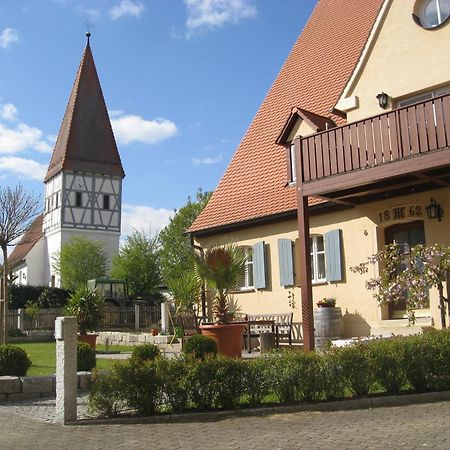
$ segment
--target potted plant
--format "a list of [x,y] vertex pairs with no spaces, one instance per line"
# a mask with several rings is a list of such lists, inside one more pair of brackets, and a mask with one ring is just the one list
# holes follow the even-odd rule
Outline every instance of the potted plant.
[[93,290],[89,289],[87,285],[82,284],[70,295],[68,303],[65,309],[65,314],[75,316],[77,317],[79,331],[78,340],[81,341],[86,342],[95,350],[97,334],[95,332],[98,328],[101,322],[102,316],[102,308],[104,301],[103,297],[95,289]]
[[319,308],[324,307],[335,307],[336,303],[336,299],[334,298],[323,298],[317,302],[317,305]]
[[203,255],[195,255],[195,268],[197,276],[200,280],[205,282],[208,287],[215,290],[215,296],[213,302],[213,312],[215,320],[215,324],[204,324],[200,327],[202,334],[211,337],[216,341],[219,353],[226,356],[235,357],[240,357],[242,350],[242,342],[245,323],[232,322],[233,316],[230,307],[229,291],[237,288],[243,276],[246,259],[245,253],[240,248],[233,244],[229,244],[221,246],[214,246],[206,251]]

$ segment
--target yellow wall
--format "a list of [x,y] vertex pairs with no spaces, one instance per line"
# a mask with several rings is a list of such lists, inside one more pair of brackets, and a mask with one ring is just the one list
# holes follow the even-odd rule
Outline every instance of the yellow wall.
[[[324,297],[335,297],[344,314],[345,324],[345,332],[347,336],[366,335],[374,332],[387,317],[383,317],[382,311],[373,297],[373,292],[366,289],[364,283],[366,279],[376,275],[376,267],[372,267],[366,277],[352,272],[348,269],[362,262],[370,255],[376,252],[384,243],[384,227],[412,220],[412,217],[380,223],[379,213],[396,207],[416,205],[422,207],[426,244],[438,242],[450,245],[450,192],[450,188],[420,194],[416,194],[368,204],[358,207],[311,217],[311,234],[321,234],[338,228],[342,230],[343,243],[344,281],[313,286],[313,299],[315,303]],[[296,239],[298,235],[296,220],[291,220],[273,224],[244,229],[225,236],[200,239],[199,243],[205,248],[215,242],[231,241],[241,245],[253,245],[263,240],[266,245],[267,266],[269,283],[267,289],[237,292],[232,295],[242,313],[273,313],[294,312],[294,321],[301,321],[301,302],[300,289],[296,287],[281,287],[279,277],[277,240],[281,238]],[[446,214],[441,222],[427,218],[425,210],[432,196],[440,203]],[[432,289],[431,296],[431,314],[436,326],[440,325],[439,312],[437,305],[437,293]],[[294,292],[295,308],[290,308],[288,300],[289,291]],[[294,273],[299,266],[298,258],[294,258]]]
[[415,94],[448,85],[450,81],[450,20],[442,26],[432,30],[425,30],[414,22],[412,14],[416,0],[392,0],[387,10],[387,14],[382,22],[378,36],[375,40],[372,50],[367,53],[368,58],[355,79],[353,86],[349,85],[346,93],[347,97],[355,96],[359,97],[359,108],[349,111],[346,119],[351,122],[384,112],[377,103],[376,95],[383,91],[396,100]]

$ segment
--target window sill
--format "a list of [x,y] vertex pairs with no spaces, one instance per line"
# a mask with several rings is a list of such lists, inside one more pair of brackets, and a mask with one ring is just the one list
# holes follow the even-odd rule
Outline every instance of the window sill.
[[327,280],[320,280],[316,281],[312,281],[311,284],[314,286],[322,285],[326,285],[327,284]]
[[246,287],[236,290],[230,292],[233,294],[235,294],[249,292],[254,292],[257,290],[253,287]]

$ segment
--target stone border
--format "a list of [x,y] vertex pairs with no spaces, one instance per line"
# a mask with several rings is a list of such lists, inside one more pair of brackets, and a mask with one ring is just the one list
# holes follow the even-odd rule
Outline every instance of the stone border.
[[[56,396],[56,375],[50,376],[25,377],[7,376],[0,376],[0,403],[21,401],[51,396]],[[91,372],[86,372],[80,371],[78,374],[78,391],[87,391],[89,387],[91,376]]]
[[285,414],[312,411],[335,411],[356,410],[386,407],[402,406],[414,404],[436,403],[442,401],[450,401],[450,391],[442,391],[440,392],[412,393],[406,393],[398,395],[370,397],[364,398],[350,399],[284,406],[280,405],[256,408],[220,411],[198,412],[193,411],[184,413],[166,414],[162,414],[146,417],[125,417],[82,419],[66,423],[66,425],[100,425],[123,424],[158,423],[175,422],[203,422],[207,420],[220,420],[231,417],[240,417],[261,416],[275,414]]
[[106,345],[107,340],[109,345],[127,346],[134,345],[141,345],[150,343],[157,345],[161,348],[165,348],[172,343],[178,343],[178,339],[173,339],[173,335],[158,335],[154,336],[150,333],[142,332],[138,333],[114,331],[104,331],[99,333],[98,331],[97,344]]

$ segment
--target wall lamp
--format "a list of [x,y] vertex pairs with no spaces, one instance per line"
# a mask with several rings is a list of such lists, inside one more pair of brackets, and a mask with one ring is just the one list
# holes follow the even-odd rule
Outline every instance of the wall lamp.
[[379,105],[382,109],[386,109],[388,107],[389,101],[389,95],[384,92],[381,93],[376,96],[376,97],[379,103]]
[[438,221],[441,221],[444,212],[443,209],[440,204],[437,204],[435,198],[431,196],[431,203],[426,208],[427,214],[430,219],[438,219]]

